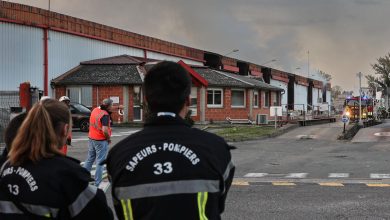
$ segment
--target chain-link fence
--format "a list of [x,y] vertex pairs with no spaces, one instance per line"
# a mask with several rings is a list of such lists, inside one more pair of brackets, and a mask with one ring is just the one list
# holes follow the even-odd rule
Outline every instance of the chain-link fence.
[[4,139],[4,132],[9,122],[11,117],[11,113],[13,112],[15,108],[19,108],[20,104],[19,97],[19,91],[0,91],[0,153],[1,155],[3,151],[5,146]]

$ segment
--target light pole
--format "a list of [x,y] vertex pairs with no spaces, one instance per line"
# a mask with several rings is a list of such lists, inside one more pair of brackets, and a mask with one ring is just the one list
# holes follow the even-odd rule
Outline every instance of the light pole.
[[240,50],[238,49],[233,49],[233,50],[223,55],[224,56],[226,56],[232,53],[238,52]]

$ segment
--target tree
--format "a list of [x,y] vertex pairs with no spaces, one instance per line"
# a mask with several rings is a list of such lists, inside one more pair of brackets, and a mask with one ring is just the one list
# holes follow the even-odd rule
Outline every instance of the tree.
[[[377,62],[379,63],[373,64],[371,65],[374,70],[376,75],[378,75],[378,77],[373,81],[376,82],[378,84],[386,91],[387,88],[390,88],[390,53],[384,56],[386,57],[381,57],[377,59]],[[371,76],[370,79],[372,79]]]
[[328,83],[332,78],[333,77],[329,74],[328,74],[321,70],[318,71],[320,72],[318,72],[320,76],[322,76]]
[[389,53],[383,57],[381,57],[377,59],[377,63],[371,65],[375,72],[375,75],[377,75],[377,77],[372,77],[366,78],[372,81],[372,79],[375,83],[379,84],[380,87],[386,95],[387,97],[387,106],[389,106],[389,102],[390,76],[390,53]]
[[341,87],[337,85],[335,87],[334,85],[331,89],[331,94],[332,100],[335,100],[338,96],[342,94],[342,92],[343,92]]
[[374,97],[376,94],[377,89],[378,91],[383,90],[380,84],[378,83],[379,79],[376,77],[372,75],[366,75],[365,77],[367,80],[368,85],[370,92],[371,90]]

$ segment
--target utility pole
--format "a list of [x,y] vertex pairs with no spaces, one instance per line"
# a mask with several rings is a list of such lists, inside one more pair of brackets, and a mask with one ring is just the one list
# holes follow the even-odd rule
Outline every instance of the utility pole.
[[361,86],[361,80],[362,74],[360,71],[357,75],[359,78],[359,124],[362,124],[361,111],[361,97],[362,93],[361,95],[362,91]]

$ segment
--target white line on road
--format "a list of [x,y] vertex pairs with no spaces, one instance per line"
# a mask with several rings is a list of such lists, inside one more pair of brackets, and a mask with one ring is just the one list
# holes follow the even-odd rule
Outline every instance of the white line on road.
[[248,174],[244,175],[244,177],[263,177],[269,174],[267,173],[246,173]]
[[307,173],[289,173],[289,174],[284,177],[286,178],[304,178],[309,174]]
[[371,175],[370,173],[370,178],[375,179],[390,179],[390,174],[378,174],[372,173]]
[[349,177],[349,173],[329,173],[328,177],[331,178],[347,178]]

